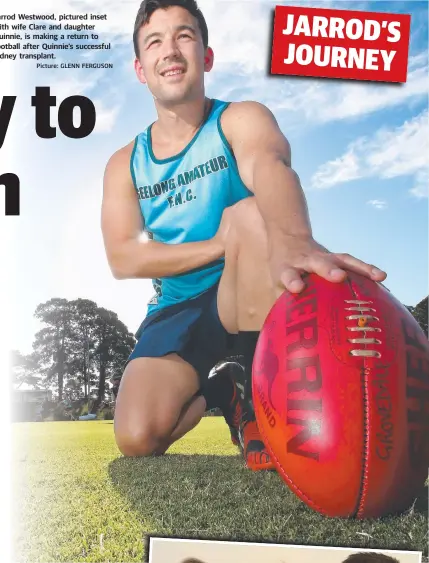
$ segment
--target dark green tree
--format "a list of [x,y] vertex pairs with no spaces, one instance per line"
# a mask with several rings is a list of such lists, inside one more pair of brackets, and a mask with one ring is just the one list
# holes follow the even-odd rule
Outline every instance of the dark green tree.
[[41,379],[37,372],[37,362],[32,354],[26,355],[21,354],[18,350],[13,350],[11,353],[11,368],[12,384],[13,388],[18,388],[23,384],[29,385],[36,389],[40,387]]
[[415,306],[409,306],[407,307],[411,313],[415,318],[426,335],[428,337],[428,296],[423,299]]
[[97,376],[93,362],[92,354],[96,344],[95,327],[96,321],[99,315],[96,303],[90,300],[84,299],[78,299],[70,302],[73,312],[73,318],[72,322],[73,332],[73,342],[72,353],[69,360],[69,377],[79,382],[83,390],[83,395],[85,399],[89,398],[92,385],[96,382]]
[[71,301],[56,298],[38,306],[35,315],[45,326],[36,334],[31,357],[32,372],[40,375],[42,386],[52,389],[60,401],[65,398],[71,401],[95,399],[94,408],[98,407],[105,398],[108,378],[121,373],[136,340],[115,313],[99,307],[92,300],[80,299]]
[[428,297],[426,297],[418,303],[414,309],[414,315],[416,319],[427,336],[428,336]]
[[93,359],[99,373],[97,392],[97,397],[95,407],[98,407],[105,398],[106,390],[106,382],[113,376],[122,372],[127,359],[135,343],[135,338],[128,330],[126,326],[119,320],[117,314],[103,308],[98,308],[98,315],[94,326],[95,330],[96,342],[93,353]]
[[33,358],[38,367],[38,372],[42,378],[43,386],[53,388],[57,395],[60,402],[63,398],[64,382],[68,367],[67,363],[73,346],[73,331],[72,323],[74,310],[69,301],[59,298],[53,298],[47,302],[39,305],[36,310],[35,317],[45,326],[37,332],[33,346]]

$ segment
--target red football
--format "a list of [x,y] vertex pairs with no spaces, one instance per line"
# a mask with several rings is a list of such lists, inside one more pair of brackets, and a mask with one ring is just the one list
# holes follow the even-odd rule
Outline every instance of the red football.
[[423,332],[409,311],[381,285],[361,276],[349,274],[348,279],[340,284],[328,282],[313,274],[306,278],[307,287],[302,294],[283,293],[269,313],[258,341],[253,366],[253,398],[259,429],[281,477],[294,492],[309,506],[327,516],[368,518],[381,516],[408,508],[423,488],[428,475],[429,457],[429,343]]

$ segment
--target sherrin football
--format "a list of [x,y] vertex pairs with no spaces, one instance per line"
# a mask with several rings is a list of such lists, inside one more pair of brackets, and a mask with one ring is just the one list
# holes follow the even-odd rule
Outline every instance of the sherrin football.
[[377,517],[407,509],[422,490],[428,475],[429,457],[429,347],[427,338],[409,311],[382,285],[351,272],[343,283],[331,283],[313,274],[306,277],[306,289],[300,294],[283,293],[270,311],[259,338],[253,364],[252,391],[257,421],[262,437],[282,479],[308,506],[327,516],[364,518]]

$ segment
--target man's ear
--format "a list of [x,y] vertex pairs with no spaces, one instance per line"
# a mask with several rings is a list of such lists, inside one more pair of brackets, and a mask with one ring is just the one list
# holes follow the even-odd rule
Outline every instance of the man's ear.
[[139,59],[136,57],[134,61],[134,68],[138,79],[141,83],[146,84],[147,82],[144,71]]
[[204,68],[205,72],[210,72],[213,67],[214,61],[214,53],[212,48],[211,47],[207,47],[204,59]]

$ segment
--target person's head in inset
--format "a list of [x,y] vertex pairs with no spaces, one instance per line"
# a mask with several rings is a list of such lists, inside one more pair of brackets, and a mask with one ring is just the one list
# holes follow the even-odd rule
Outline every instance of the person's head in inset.
[[144,0],[141,4],[136,17],[133,36],[135,55],[135,71],[140,82],[146,84],[157,102],[167,107],[199,99],[204,95],[204,73],[210,71],[213,65],[213,51],[208,45],[208,33],[206,21],[195,0]]
[[390,556],[381,553],[373,552],[361,552],[350,555],[342,563],[399,563],[399,560]]

